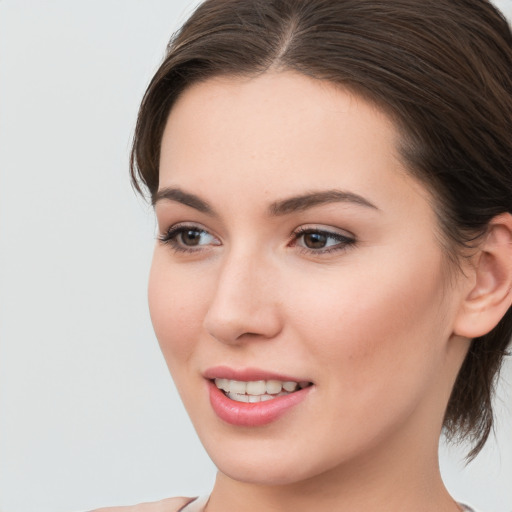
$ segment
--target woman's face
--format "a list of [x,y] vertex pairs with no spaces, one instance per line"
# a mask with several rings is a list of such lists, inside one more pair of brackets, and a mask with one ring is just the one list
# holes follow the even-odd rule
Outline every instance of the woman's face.
[[187,89],[173,108],[163,136],[156,212],[161,240],[156,243],[149,285],[150,312],[159,343],[185,405],[207,451],[223,473],[238,480],[263,483],[288,483],[378,460],[393,460],[424,444],[429,455],[435,451],[445,405],[465,346],[451,333],[462,295],[456,279],[447,284],[447,272],[428,191],[405,171],[396,152],[397,134],[387,116],[364,100],[328,84],[286,71],[248,79],[215,78]]

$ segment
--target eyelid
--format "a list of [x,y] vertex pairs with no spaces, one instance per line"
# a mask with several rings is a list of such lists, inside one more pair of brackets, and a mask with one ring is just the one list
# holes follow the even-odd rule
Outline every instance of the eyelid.
[[[192,222],[181,222],[170,226],[164,233],[160,233],[157,237],[161,243],[169,245],[174,252],[197,253],[207,249],[209,245],[213,245],[217,246],[222,244],[221,243],[218,238],[205,227],[200,224]],[[208,244],[195,246],[188,246],[180,244],[176,239],[178,236],[187,231],[195,231],[209,235],[219,243]]]
[[[295,229],[290,235],[287,245],[290,247],[295,247],[302,252],[312,255],[321,255],[334,252],[345,251],[356,244],[356,237],[350,232],[329,226],[317,225],[304,225]],[[201,224],[190,222],[181,222],[172,225],[163,233],[159,234],[157,238],[163,244],[169,245],[172,250],[176,252],[187,253],[198,253],[209,249],[213,246],[223,245],[217,236]],[[196,245],[186,245],[178,240],[179,235],[187,231],[187,230],[199,232],[199,233],[209,235],[212,239],[209,243]],[[324,236],[328,239],[334,240],[336,243],[317,248],[307,247],[299,244],[299,239],[308,234],[320,234]]]
[[293,230],[292,235],[301,234],[309,232],[313,232],[324,233],[329,235],[342,237],[345,238],[355,239],[356,237],[353,233],[345,229],[337,228],[320,224],[306,224],[298,227]]
[[[321,255],[336,252],[340,252],[348,250],[352,246],[356,245],[357,241],[355,235],[345,230],[339,230],[336,228],[319,225],[303,225],[293,231],[290,237],[291,239],[290,243],[292,247],[297,247],[303,252],[310,255]],[[314,233],[324,235],[337,241],[336,244],[317,249],[300,246],[297,244],[301,237],[307,234],[316,234]]]

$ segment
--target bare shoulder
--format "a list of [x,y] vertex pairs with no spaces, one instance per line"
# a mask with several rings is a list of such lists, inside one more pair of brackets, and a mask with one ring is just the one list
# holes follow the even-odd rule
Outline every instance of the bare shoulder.
[[192,498],[178,497],[173,498],[169,498],[155,502],[147,503],[142,503],[137,505],[131,506],[111,507],[98,509],[90,512],[177,512],[184,506],[190,502]]

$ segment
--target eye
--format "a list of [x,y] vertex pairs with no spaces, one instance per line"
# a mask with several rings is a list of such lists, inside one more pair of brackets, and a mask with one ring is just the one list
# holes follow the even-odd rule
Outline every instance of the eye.
[[207,231],[199,226],[183,225],[172,226],[165,234],[159,236],[159,240],[165,244],[169,244],[175,251],[188,252],[200,250],[205,246],[214,245],[221,245],[217,238]]
[[297,246],[310,253],[327,253],[340,250],[343,250],[355,244],[355,239],[350,236],[336,232],[315,228],[301,228],[294,233],[294,240],[292,245]]

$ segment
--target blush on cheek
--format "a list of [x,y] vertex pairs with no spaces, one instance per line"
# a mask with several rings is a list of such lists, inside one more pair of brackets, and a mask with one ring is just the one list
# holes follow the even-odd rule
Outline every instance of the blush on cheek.
[[[388,261],[382,266],[366,267],[366,271],[358,275],[346,275],[339,285],[337,296],[329,295],[329,300],[322,303],[322,308],[317,311],[311,311],[311,302],[300,304],[306,318],[315,318],[315,324],[310,335],[320,341],[310,349],[329,355],[327,364],[336,366],[336,371],[346,376],[345,385],[348,392],[362,398],[363,393],[369,402],[382,396],[383,388],[389,388],[389,393],[397,393],[402,386],[424,385],[413,377],[418,369],[430,363],[434,369],[436,347],[444,334],[444,328],[431,320],[438,317],[438,311],[442,306],[442,263],[436,266],[432,257],[427,264],[423,259],[428,259],[429,255],[419,261],[416,254],[412,261]],[[382,267],[390,269],[390,273],[382,274]],[[302,332],[309,328],[303,320]],[[425,276],[425,268],[430,269],[430,274]]]
[[[400,396],[407,388],[411,393],[416,386],[418,392],[426,386],[433,373],[439,368],[438,359],[442,353],[439,349],[443,343],[444,327],[431,320],[437,317],[438,304],[443,300],[439,292],[441,282],[432,276],[432,286],[417,288],[411,278],[395,282],[393,287],[388,289],[389,293],[378,300],[369,302],[365,312],[366,318],[372,318],[371,323],[355,322],[360,327],[366,325],[360,333],[361,344],[353,348],[352,355],[354,360],[359,360],[362,371],[353,379],[368,386],[370,382],[384,384],[394,396]],[[379,396],[381,391],[374,389],[375,396]]]
[[177,265],[169,265],[164,257],[163,264],[156,256],[151,270],[148,291],[149,309],[154,330],[168,367],[175,381],[180,368],[190,360],[196,352],[199,342],[204,336],[204,319],[208,306],[211,286],[203,279],[199,279],[192,269],[181,268]]
[[154,330],[158,341],[166,360],[170,357],[183,359],[188,358],[188,354],[193,350],[195,337],[192,331],[196,324],[189,310],[182,305],[172,304],[173,300],[169,300],[166,307],[159,303],[151,305],[150,300],[150,312]]
[[148,293],[149,310],[156,337],[166,358],[169,352],[183,352],[188,344],[190,327],[194,325],[192,312],[185,293],[173,283],[163,278],[161,274],[152,269],[149,282]]

